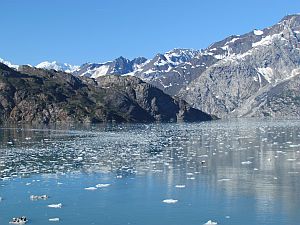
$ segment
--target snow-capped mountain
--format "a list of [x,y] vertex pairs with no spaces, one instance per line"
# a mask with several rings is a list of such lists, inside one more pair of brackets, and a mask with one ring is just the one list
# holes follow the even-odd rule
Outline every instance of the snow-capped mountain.
[[[283,18],[279,23],[264,29],[255,29],[248,33],[241,35],[233,35],[221,41],[214,43],[204,50],[180,49],[175,49],[165,53],[158,54],[153,58],[148,60],[142,57],[131,60],[121,57],[109,62],[101,63],[86,63],[79,67],[55,62],[45,62],[35,66],[39,68],[61,70],[79,76],[95,78],[107,75],[129,75],[136,76],[172,95],[176,95],[186,100],[195,107],[210,114],[214,114],[220,117],[259,116],[278,116],[289,115],[300,116],[300,95],[298,85],[300,89],[300,15],[290,15]],[[290,103],[284,106],[284,102]]]
[[300,93],[298,88],[300,83],[300,15],[290,15],[281,20],[278,24],[261,30],[254,30],[244,35],[238,36],[232,36],[220,42],[214,44],[204,51],[204,54],[209,54],[218,59],[218,61],[209,67],[188,85],[180,90],[179,95],[196,107],[206,112],[214,114],[221,117],[232,116],[270,116],[274,117],[285,116],[296,116],[300,117],[300,103],[297,99],[300,97]]
[[110,74],[119,75],[131,75],[136,76],[162,89],[169,94],[173,95],[177,94],[180,89],[190,83],[195,78],[195,74],[201,73],[205,69],[217,61],[218,60],[209,54],[203,54],[200,50],[182,49],[175,49],[163,54],[158,54],[151,60],[141,57],[131,60],[121,57],[109,62],[96,64],[97,63],[88,63],[81,66],[74,74],[78,76],[84,76],[94,78]]
[[157,54],[153,59],[148,61],[143,67],[133,73],[136,76],[144,80],[145,81],[154,85],[165,91],[167,93],[171,95],[176,95],[182,87],[188,85],[191,81],[195,79],[198,74],[204,71],[207,67],[211,65],[217,61],[213,56],[209,55],[204,55],[201,51],[197,50],[187,49],[174,49],[174,50],[167,52],[163,54]]
[[0,59],[0,63],[2,63],[8,66],[9,67],[10,67],[17,70],[19,66],[11,63],[11,62],[5,60],[1,58]]
[[72,73],[79,69],[79,66],[72,65],[65,63],[61,63],[54,61],[53,62],[45,61],[46,62],[42,62],[35,66],[37,68],[51,70],[49,69],[53,69],[57,71],[61,71],[69,73]]
[[[243,35],[234,35],[213,44],[206,49],[201,50],[177,49],[162,54],[158,54],[152,59],[143,61],[138,67],[126,66],[121,70],[109,69],[111,64],[118,65],[117,60],[103,64],[88,64],[88,76],[93,77],[102,76],[107,74],[134,75],[172,95],[178,95],[186,100],[195,107],[204,111],[221,117],[234,116],[284,116],[291,115],[300,117],[300,102],[295,102],[290,99],[297,99],[300,94],[296,87],[300,80],[300,15],[290,15],[282,19],[278,24],[264,29],[255,29]],[[128,65],[129,60],[122,58],[123,65]],[[281,91],[288,98],[278,95]],[[288,107],[284,105],[284,101],[289,102]],[[282,84],[286,89],[282,90]]]
[[146,63],[147,59],[142,57],[136,58],[132,60],[127,59],[123,57],[120,57],[116,59],[115,60],[104,63],[89,63],[83,64],[75,73],[74,71],[74,75],[95,78],[106,75],[120,75],[129,74],[133,72],[137,71]]

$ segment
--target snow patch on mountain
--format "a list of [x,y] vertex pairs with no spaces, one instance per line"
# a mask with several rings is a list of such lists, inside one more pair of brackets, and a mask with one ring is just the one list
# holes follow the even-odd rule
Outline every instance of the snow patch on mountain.
[[94,70],[89,70],[85,73],[87,74],[91,74],[91,78],[96,78],[102,76],[107,75],[107,73],[109,69],[109,65],[103,65],[97,68],[92,69]]
[[271,83],[274,76],[273,69],[269,67],[265,67],[267,68],[257,68],[258,72],[266,79],[268,83]]
[[0,63],[2,63],[6,65],[11,68],[18,70],[19,66],[19,65],[12,64],[12,63],[1,58],[0,59]]
[[68,63],[60,63],[56,61],[51,62],[47,61],[43,62],[42,62],[35,66],[37,68],[50,70],[53,69],[57,71],[61,71],[69,73],[72,73],[79,69],[79,66],[67,64]]
[[253,31],[255,35],[260,36],[264,34],[265,33],[261,30],[254,29],[256,30]]

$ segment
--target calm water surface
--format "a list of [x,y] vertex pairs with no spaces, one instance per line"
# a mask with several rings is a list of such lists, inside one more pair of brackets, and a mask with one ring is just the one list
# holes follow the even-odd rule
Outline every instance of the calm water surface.
[[[11,218],[24,215],[29,218],[29,224],[44,225],[48,224],[79,225],[201,225],[210,220],[226,225],[300,225],[300,120],[277,120],[267,121],[250,119],[245,120],[219,121],[202,123],[113,125],[37,127],[27,126],[2,126],[0,130],[0,195],[2,199],[0,203],[0,225],[7,224]],[[29,195],[50,195],[48,200],[31,201]],[[49,208],[48,205],[62,203],[62,208]],[[171,199],[178,201],[170,205],[162,202]],[[50,222],[48,218],[60,218],[60,222]],[[85,190],[93,186],[95,190]]]

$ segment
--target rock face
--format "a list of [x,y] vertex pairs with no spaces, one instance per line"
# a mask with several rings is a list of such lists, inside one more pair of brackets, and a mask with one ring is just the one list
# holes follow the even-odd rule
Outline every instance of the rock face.
[[220,45],[224,51],[220,60],[208,68],[187,86],[182,88],[179,95],[185,99],[195,107],[200,109],[206,112],[214,114],[220,117],[265,116],[279,117],[288,115],[293,116],[299,116],[299,102],[295,100],[300,94],[299,90],[295,89],[293,82],[297,81],[300,74],[300,15],[286,16],[282,21],[272,27],[261,30],[257,30],[239,37],[232,37],[225,41],[216,44],[212,46],[218,51]]
[[22,66],[16,71],[0,63],[0,122],[33,122],[42,123],[65,122],[104,122],[108,121],[127,122],[180,121],[178,120],[195,121],[210,120],[212,117],[198,110],[191,108],[186,102],[177,100],[165,94],[160,90],[133,77],[121,77],[109,76],[95,80],[87,78],[81,78],[62,72],[58,72],[54,70],[47,70],[39,69],[27,66]]

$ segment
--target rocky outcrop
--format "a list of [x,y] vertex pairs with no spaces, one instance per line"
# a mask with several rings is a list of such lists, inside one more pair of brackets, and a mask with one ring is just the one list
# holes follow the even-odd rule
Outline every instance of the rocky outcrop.
[[167,95],[160,90],[150,85],[143,82],[137,78],[108,76],[104,79],[95,80],[87,78],[81,78],[62,72],[58,72],[54,70],[47,70],[39,69],[27,66],[20,66],[18,71],[12,69],[0,63],[0,120],[3,122],[31,122],[44,123],[67,122],[105,122],[109,121],[126,122],[180,121],[178,120],[193,121],[211,120],[212,117],[198,110],[191,108],[186,102],[177,100]]

